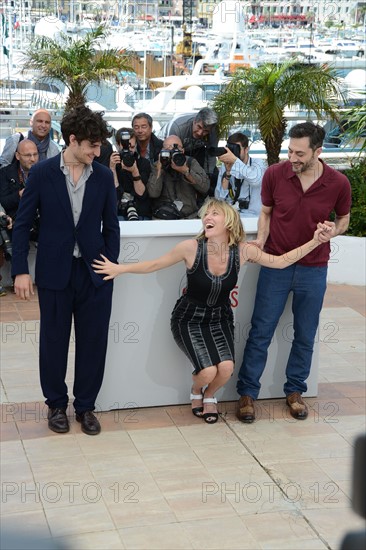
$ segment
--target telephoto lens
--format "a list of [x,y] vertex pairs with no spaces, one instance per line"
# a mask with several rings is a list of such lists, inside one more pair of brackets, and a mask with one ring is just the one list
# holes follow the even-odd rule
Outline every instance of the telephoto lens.
[[127,215],[127,220],[130,221],[137,221],[138,219],[138,214],[135,205],[133,201],[131,201],[127,203],[126,211]]

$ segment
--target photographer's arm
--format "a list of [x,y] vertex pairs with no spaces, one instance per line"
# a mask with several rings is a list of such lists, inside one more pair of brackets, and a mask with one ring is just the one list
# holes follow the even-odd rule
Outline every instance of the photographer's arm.
[[106,280],[112,279],[121,274],[125,273],[144,274],[154,272],[171,266],[181,261],[186,261],[192,254],[192,252],[195,241],[191,240],[187,240],[178,244],[166,254],[156,259],[137,263],[123,264],[115,264],[109,261],[105,256],[101,255],[102,260],[94,260],[92,267],[97,274],[106,275],[103,279]]
[[113,174],[115,187],[118,188],[119,186],[119,182],[116,168],[117,164],[121,165],[120,157],[118,152],[113,152],[110,157],[109,166]]
[[159,198],[162,192],[163,185],[162,168],[159,160],[152,166],[152,170],[146,187],[149,195],[152,198]]
[[257,161],[250,162],[249,156],[246,163],[238,159],[235,162],[232,166],[231,171],[231,175],[235,177],[241,179],[245,179],[247,183],[257,186],[261,184],[266,167],[264,163],[261,163]]
[[188,161],[182,166],[178,166],[172,161],[171,165],[174,170],[182,174],[186,180],[196,188],[199,193],[205,193],[208,191],[210,182],[208,177],[205,171],[195,159],[192,159],[190,168],[188,165]]
[[129,171],[130,172],[133,179],[133,184],[134,190],[137,195],[142,196],[144,193],[146,189],[145,185],[143,182],[137,166],[136,161],[131,168],[131,169],[127,168],[123,163],[123,168]]

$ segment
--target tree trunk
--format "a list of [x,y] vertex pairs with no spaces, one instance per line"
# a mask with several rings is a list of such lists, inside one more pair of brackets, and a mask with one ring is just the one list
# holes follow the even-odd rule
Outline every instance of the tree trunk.
[[287,124],[285,120],[282,120],[280,124],[276,127],[272,127],[271,135],[264,139],[265,146],[267,154],[267,158],[268,166],[280,162],[280,155],[282,144],[286,129]]
[[85,105],[86,103],[86,98],[84,94],[74,94],[70,93],[66,102],[64,112],[68,112],[73,109],[81,105]]

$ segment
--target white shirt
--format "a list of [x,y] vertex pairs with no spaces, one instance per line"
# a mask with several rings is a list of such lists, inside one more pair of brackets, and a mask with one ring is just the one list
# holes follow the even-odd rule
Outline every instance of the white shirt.
[[232,189],[223,189],[222,184],[222,177],[226,170],[224,163],[220,168],[215,193],[215,197],[226,201],[233,205],[236,190],[235,177],[243,182],[242,183],[239,195],[238,200],[249,199],[250,195],[249,208],[240,210],[241,217],[258,217],[262,206],[261,199],[261,186],[263,175],[267,167],[265,163],[262,159],[256,159],[249,157],[246,164],[238,158],[231,167],[230,174],[230,185]]

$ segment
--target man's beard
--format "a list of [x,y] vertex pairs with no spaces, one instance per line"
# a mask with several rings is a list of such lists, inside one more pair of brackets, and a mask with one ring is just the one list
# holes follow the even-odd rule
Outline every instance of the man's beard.
[[296,173],[303,173],[315,167],[315,158],[314,153],[312,157],[308,162],[302,163],[292,163],[292,170]]

